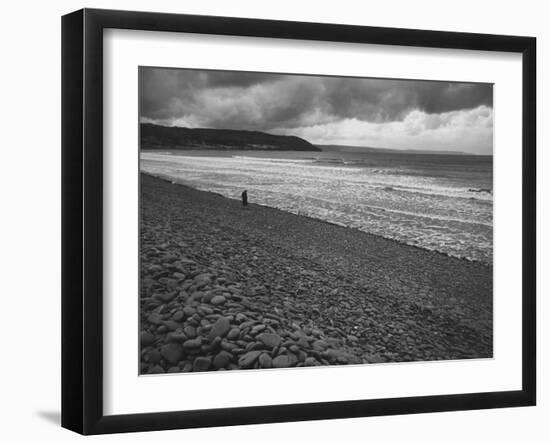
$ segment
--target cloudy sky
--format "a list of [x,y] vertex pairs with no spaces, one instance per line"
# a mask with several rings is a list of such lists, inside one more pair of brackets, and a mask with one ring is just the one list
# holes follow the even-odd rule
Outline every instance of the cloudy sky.
[[172,126],[255,130],[278,134],[298,135],[315,144],[334,144],[401,149],[454,150],[482,154],[492,154],[493,129],[492,85],[466,83],[309,76],[236,72],[154,68],[142,68],[140,75],[140,121]]

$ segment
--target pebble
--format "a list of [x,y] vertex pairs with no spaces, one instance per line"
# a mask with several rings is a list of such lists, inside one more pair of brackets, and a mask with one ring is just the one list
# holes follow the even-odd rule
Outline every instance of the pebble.
[[158,350],[152,350],[146,354],[146,359],[151,363],[156,363],[160,362],[161,358],[161,355]]
[[188,325],[187,327],[186,325],[183,331],[187,337],[191,339],[196,337],[196,329],[192,326]]
[[286,355],[279,355],[272,360],[272,364],[274,368],[285,368],[290,367],[290,360],[288,356]]
[[377,363],[383,363],[386,361],[378,354],[374,354],[376,355],[370,355],[366,357],[366,360],[370,363],[372,364]]
[[233,340],[238,339],[240,334],[240,329],[238,328],[232,328],[229,332],[227,336],[228,339]]
[[164,302],[168,302],[172,300],[175,296],[175,293],[162,293],[164,294],[159,294],[158,297],[162,299]]
[[193,365],[193,371],[196,372],[202,372],[206,371],[210,368],[211,362],[211,358],[209,357],[204,357],[203,356],[195,358]]
[[193,364],[189,362],[186,362],[183,366],[181,372],[192,372],[193,368]]
[[230,363],[233,357],[233,356],[230,352],[223,350],[218,353],[214,359],[213,363],[215,368],[217,369],[224,368]]
[[254,326],[251,331],[251,334],[256,334],[266,329],[266,325],[262,324],[261,324]]
[[154,335],[146,331],[141,331],[140,334],[140,338],[141,348],[146,347],[154,343],[155,339]]
[[327,349],[328,345],[325,341],[321,340],[317,340],[313,342],[312,347],[317,350],[319,351],[323,351]]
[[200,338],[194,338],[196,339],[192,339],[186,340],[183,344],[183,348],[186,350],[195,350],[201,347],[201,344],[202,342]]
[[162,323],[163,319],[163,318],[159,313],[155,312],[154,312],[149,315],[147,320],[151,323],[157,325]]
[[161,366],[157,365],[156,365],[152,367],[151,367],[148,372],[150,374],[160,374],[165,372],[163,368]]
[[247,319],[246,315],[242,314],[243,313],[238,313],[235,319],[237,323],[241,323],[247,320]]
[[184,333],[184,332],[180,330],[177,330],[168,334],[167,335],[167,341],[170,342],[181,343],[187,340],[187,336]]
[[186,317],[190,317],[194,315],[196,312],[197,311],[193,308],[189,306],[187,306],[183,309],[183,313],[184,313]]
[[264,368],[271,368],[272,366],[272,358],[267,353],[263,353],[258,357],[258,361],[261,367]]
[[240,368],[249,368],[251,367],[262,352],[263,351],[256,350],[254,351],[250,351],[243,355],[239,358],[238,364]]
[[181,322],[184,318],[185,316],[183,311],[176,311],[172,317],[172,318],[174,321]]
[[276,347],[280,345],[282,340],[280,336],[274,333],[261,333],[255,338],[261,341],[264,345],[271,349]]
[[182,359],[184,354],[182,346],[179,344],[174,343],[170,343],[165,345],[161,349],[161,354],[164,359],[171,364],[175,365]]
[[218,306],[223,304],[226,302],[226,298],[224,296],[220,295],[217,295],[213,297],[212,298],[210,301],[211,304],[215,306]]
[[230,319],[227,317],[220,317],[214,324],[210,330],[208,337],[210,341],[214,340],[217,337],[224,337],[229,331],[231,326],[230,323]]
[[304,362],[304,365],[307,366],[317,366],[321,364],[313,357],[307,357]]
[[180,323],[173,320],[168,320],[164,322],[164,324],[169,331],[174,331],[182,327]]

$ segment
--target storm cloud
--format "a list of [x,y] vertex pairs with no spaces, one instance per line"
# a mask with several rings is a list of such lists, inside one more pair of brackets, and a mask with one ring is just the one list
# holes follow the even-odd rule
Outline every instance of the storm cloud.
[[[397,144],[417,148],[428,132],[433,145],[439,145],[431,139],[438,134],[465,134],[470,129],[467,147],[459,137],[442,138],[440,149],[462,149],[472,152],[487,152],[492,150],[492,85],[486,84],[433,81],[399,80],[335,77],[156,68],[140,68],[140,121],[175,126],[254,130],[306,136],[313,143],[331,143],[333,139],[343,144],[376,145],[382,147],[396,147],[396,143],[372,136],[385,133],[384,128],[400,128],[403,140]],[[475,132],[480,134],[479,139],[471,137]],[[447,142],[454,142],[454,146],[445,147]],[[348,132],[351,125],[355,131]]]

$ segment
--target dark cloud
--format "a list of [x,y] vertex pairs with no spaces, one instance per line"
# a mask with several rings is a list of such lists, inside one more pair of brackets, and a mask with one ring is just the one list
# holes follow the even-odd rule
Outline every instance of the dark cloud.
[[142,119],[167,124],[221,128],[268,130],[279,128],[294,128],[318,125],[352,118],[362,121],[379,123],[401,121],[413,110],[419,110],[431,114],[475,108],[481,105],[492,107],[492,86],[487,84],[350,78],[342,77],[322,77],[257,73],[152,68],[142,68],[140,75],[140,115]]

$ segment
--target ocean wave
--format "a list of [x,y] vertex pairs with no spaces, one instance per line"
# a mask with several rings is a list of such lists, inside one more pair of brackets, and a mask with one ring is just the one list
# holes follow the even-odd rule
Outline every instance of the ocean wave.
[[489,202],[492,202],[493,198],[492,190],[483,188],[478,189],[476,188],[454,188],[446,187],[448,188],[434,186],[432,187],[408,186],[400,185],[394,185],[392,186],[384,185],[380,187],[385,191],[392,192],[405,192],[425,195],[430,196],[441,196],[453,198],[458,198],[471,199]]

